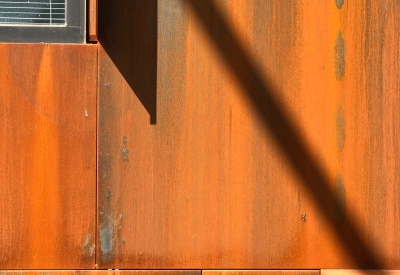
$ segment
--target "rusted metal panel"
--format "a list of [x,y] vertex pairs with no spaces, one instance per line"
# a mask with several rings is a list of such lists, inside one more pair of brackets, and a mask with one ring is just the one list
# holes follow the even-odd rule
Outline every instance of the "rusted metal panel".
[[111,275],[115,273],[114,271],[98,270],[61,270],[58,269],[54,270],[0,270],[0,275]]
[[199,270],[113,270],[113,272],[117,275],[201,275],[203,271]]
[[88,0],[88,32],[89,40],[92,42],[97,42],[98,40],[98,0]]
[[202,273],[204,275],[320,275],[320,270],[203,270]]
[[[176,268],[229,269],[396,268],[400,267],[399,235],[400,191],[398,187],[400,153],[397,146],[400,102],[399,96],[399,1],[332,1],[316,4],[312,1],[214,0],[159,0],[156,31],[148,21],[145,30],[128,23],[131,33],[157,36],[157,52],[153,52],[154,40],[138,41],[130,48],[123,44],[130,39],[114,33],[107,26],[124,6],[142,8],[142,14],[150,13],[148,5],[134,0],[116,7],[109,1],[100,2],[100,11],[99,92],[98,227],[100,238],[97,257],[99,266],[105,268]],[[155,57],[157,61],[156,93],[152,88]],[[144,45],[152,46],[147,53],[149,64],[143,62]],[[127,18],[116,19],[121,26]],[[139,68],[139,63],[143,71],[126,68]],[[136,64],[135,56],[141,57]]]
[[96,107],[97,47],[88,45],[0,44],[0,92],[0,151],[2,155],[0,159],[0,211],[1,215],[0,240],[0,269],[39,269],[56,268],[60,269],[87,268],[94,268],[95,261],[94,248],[95,244],[96,170]]
[[0,275],[201,275],[201,271],[197,270],[184,270],[186,271],[178,270],[117,270],[119,269],[114,270],[108,269],[110,270],[62,270],[56,269],[58,270],[0,270]]
[[325,269],[321,270],[321,275],[398,275],[400,274],[400,270],[360,270],[342,269]]

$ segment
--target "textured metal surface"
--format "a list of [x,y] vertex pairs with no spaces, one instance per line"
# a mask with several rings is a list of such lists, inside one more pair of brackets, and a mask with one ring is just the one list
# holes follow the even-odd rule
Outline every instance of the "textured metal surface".
[[329,269],[324,269],[319,273],[322,275],[398,275],[400,274],[400,270],[363,270],[339,269],[335,269],[327,270]]
[[71,270],[61,270],[58,269],[54,270],[0,270],[0,275],[201,275],[201,271],[197,270],[187,270],[183,271],[179,270],[117,270]]
[[93,42],[97,42],[98,40],[98,0],[88,0],[88,31],[89,41]]
[[45,269],[47,270],[0,270],[0,275],[113,275],[114,273],[113,271],[99,270],[61,270],[57,269],[53,270],[49,270]]
[[0,80],[0,213],[0,269],[39,269],[56,268],[60,269],[85,268],[94,268],[95,262],[94,248],[95,244],[96,170],[96,106],[97,46],[38,45],[0,44],[0,65],[1,69]]
[[202,273],[204,275],[320,275],[320,271],[318,270],[203,270]]
[[[97,259],[101,268],[201,268],[205,269],[314,268],[400,268],[399,231],[400,223],[399,154],[397,143],[399,136],[399,51],[400,35],[399,1],[330,1],[317,4],[313,1],[211,0],[158,0],[157,30],[147,15],[154,19],[152,3],[138,1],[120,2],[119,6],[110,1],[99,2],[100,11],[99,94],[98,224],[99,240]],[[154,40],[145,38],[143,43],[126,37],[127,32],[139,37],[157,37],[157,52],[154,51]],[[134,16],[117,17],[119,10],[142,10]],[[157,78],[154,77],[154,60],[157,60]],[[136,20],[142,24],[124,24]],[[131,40],[134,46],[125,46]]]

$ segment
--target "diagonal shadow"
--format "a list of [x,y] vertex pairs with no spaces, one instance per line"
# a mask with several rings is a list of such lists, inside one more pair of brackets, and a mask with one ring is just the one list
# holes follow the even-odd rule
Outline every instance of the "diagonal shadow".
[[296,131],[296,127],[285,112],[283,107],[273,95],[272,88],[262,76],[258,69],[253,63],[250,54],[235,35],[228,25],[225,19],[212,0],[187,0],[199,21],[213,42],[217,50],[233,73],[245,94],[251,101],[255,109],[261,116],[265,125],[284,154],[308,191],[318,206],[319,210],[335,233],[339,241],[346,245],[347,251],[358,268],[370,268],[374,269],[381,268],[382,264],[379,257],[368,244],[367,240],[362,238],[360,232],[354,222],[357,218],[347,206],[345,221],[336,222],[334,210],[337,199],[329,187],[329,179],[323,168],[313,157],[302,136]]

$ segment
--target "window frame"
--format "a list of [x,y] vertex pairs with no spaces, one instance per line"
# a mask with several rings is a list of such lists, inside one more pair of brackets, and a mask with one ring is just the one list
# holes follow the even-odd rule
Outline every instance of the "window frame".
[[4,25],[0,24],[0,42],[31,43],[86,43],[86,0],[66,0],[66,25],[59,26],[55,25],[49,26],[39,26],[35,25],[31,26],[27,25]]

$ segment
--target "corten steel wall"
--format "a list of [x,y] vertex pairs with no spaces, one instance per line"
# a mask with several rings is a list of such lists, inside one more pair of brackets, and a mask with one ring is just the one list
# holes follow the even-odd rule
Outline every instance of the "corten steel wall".
[[[270,269],[374,268],[400,269],[400,199],[399,140],[400,0],[355,1],[203,0],[99,0],[99,45],[62,45],[0,44],[0,151],[4,157],[0,159],[0,269],[71,269],[53,272],[61,275],[98,273],[110,275],[197,274],[201,271],[73,271],[77,269]],[[318,275],[320,271],[202,271],[219,275],[262,275]],[[10,274],[51,274],[44,271],[0,271],[0,275]],[[96,172],[96,130],[97,134],[97,177]],[[89,34],[95,38],[95,27]]]
[[391,0],[373,1],[335,1],[199,0],[120,1],[104,0],[99,2],[99,70],[98,179],[98,229],[97,264],[101,268],[182,268],[243,269],[287,268],[400,268],[400,200],[399,137],[400,109],[399,84],[400,2]]
[[88,45],[0,44],[0,187],[0,269],[72,269],[95,268],[94,248],[95,244],[96,172],[96,104],[97,46]]

